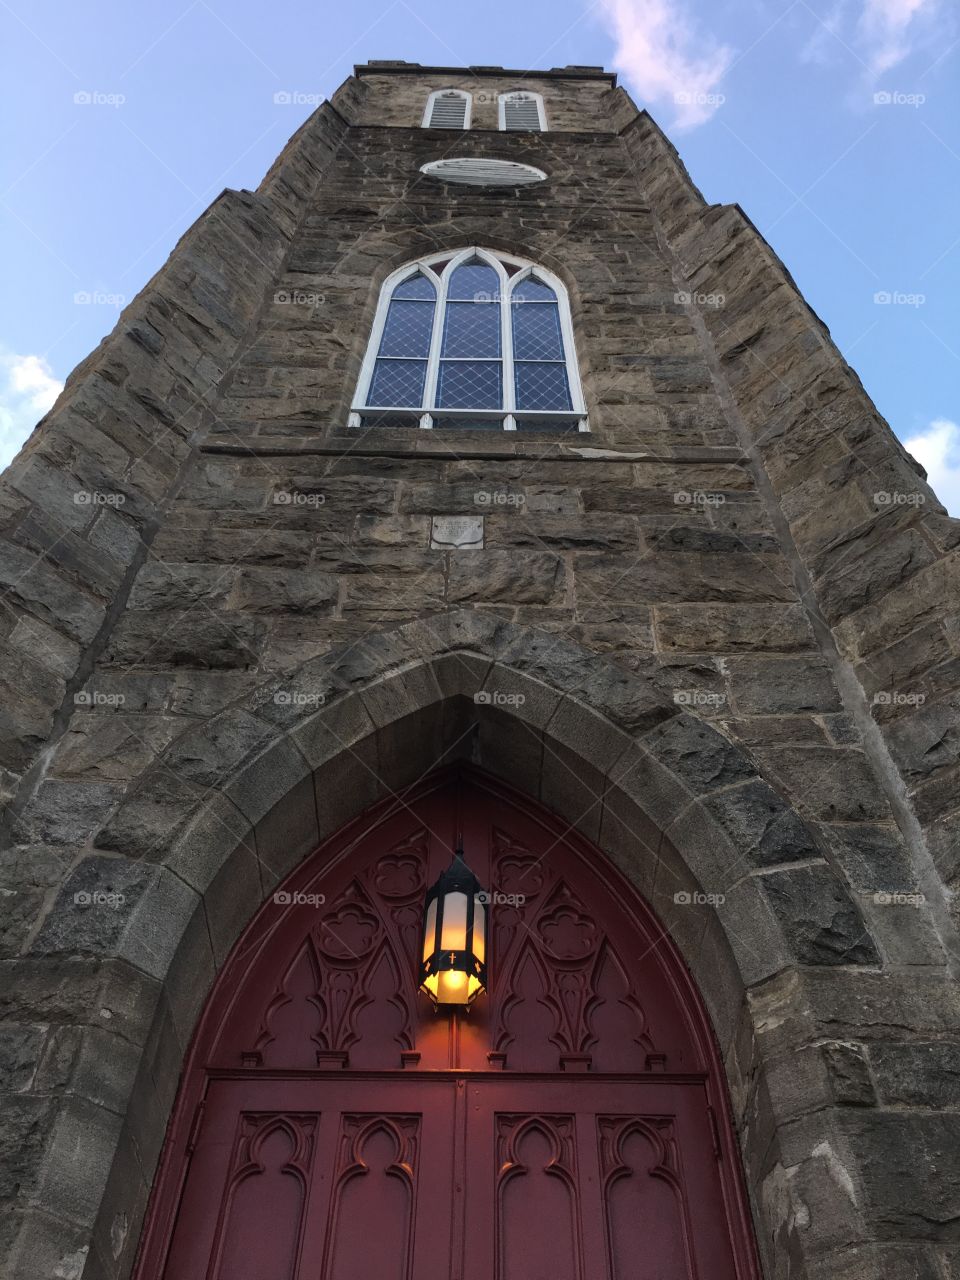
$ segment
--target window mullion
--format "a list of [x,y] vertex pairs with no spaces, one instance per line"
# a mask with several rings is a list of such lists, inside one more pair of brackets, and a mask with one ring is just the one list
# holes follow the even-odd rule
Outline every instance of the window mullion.
[[439,282],[434,320],[434,325],[428,357],[425,381],[423,407],[429,412],[436,407],[436,392],[439,369],[440,352],[446,314],[448,272],[444,271]]
[[516,421],[513,415],[515,404],[512,304],[510,300],[512,293],[512,282],[502,281],[499,306],[501,311],[502,376],[503,380],[503,406],[506,412],[505,429],[516,430]]

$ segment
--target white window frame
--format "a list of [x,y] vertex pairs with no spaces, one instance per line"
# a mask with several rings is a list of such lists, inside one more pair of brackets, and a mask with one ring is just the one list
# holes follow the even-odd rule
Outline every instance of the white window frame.
[[432,91],[428,97],[424,112],[421,128],[434,127],[441,128],[445,126],[431,126],[430,121],[435,100],[441,96],[454,94],[464,100],[466,104],[462,129],[467,130],[471,127],[472,107],[472,93],[456,88],[446,88]]
[[[348,426],[360,429],[362,416],[376,416],[387,419],[419,417],[419,428],[430,429],[448,419],[492,420],[503,419],[502,429],[515,432],[518,420],[528,422],[565,420],[582,432],[590,431],[579,371],[568,294],[562,282],[550,271],[528,260],[475,245],[453,253],[442,251],[408,263],[387,276],[381,289],[376,312],[354,396]],[[503,387],[503,407],[495,410],[441,409],[435,405],[443,327],[449,280],[458,266],[475,258],[494,268],[499,280]],[[571,410],[516,410],[510,298],[518,283],[531,276],[550,287],[556,296],[571,403]],[[371,384],[390,302],[397,285],[419,272],[428,277],[437,292],[422,402],[420,406],[367,406],[366,399]],[[432,265],[449,259],[448,264],[439,275]],[[511,276],[505,269],[504,262],[520,269]]]
[[[508,99],[520,96],[534,101],[537,107],[538,118],[541,132],[547,132],[548,128],[543,98],[540,94],[524,90],[516,90],[500,94],[498,98],[498,122],[500,131],[506,131],[506,104]],[[519,129],[514,132],[521,132]]]

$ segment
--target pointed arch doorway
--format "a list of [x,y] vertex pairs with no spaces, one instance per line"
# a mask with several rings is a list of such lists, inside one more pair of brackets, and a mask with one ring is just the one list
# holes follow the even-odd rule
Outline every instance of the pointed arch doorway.
[[[213,988],[188,1057],[143,1236],[136,1280],[538,1280],[754,1280],[758,1272],[720,1065],[700,998],[671,941],[644,903],[601,853],[542,808],[478,771],[459,766],[374,809],[325,844],[273,893],[235,947]],[[490,893],[488,989],[467,1012],[437,1012],[415,986],[424,890],[447,865],[460,831],[469,863]]]

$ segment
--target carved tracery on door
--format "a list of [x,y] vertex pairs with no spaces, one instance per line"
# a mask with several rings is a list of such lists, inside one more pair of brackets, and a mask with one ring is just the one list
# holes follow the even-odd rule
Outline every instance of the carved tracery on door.
[[[234,951],[209,1002],[188,1065],[142,1250],[138,1280],[416,1280],[517,1280],[549,1275],[552,1280],[729,1280],[755,1275],[736,1162],[709,1032],[687,975],[655,920],[597,853],[545,815],[477,774],[438,777],[402,803],[381,808],[320,851],[269,902]],[[439,1014],[415,987],[424,891],[446,865],[460,832],[471,868],[490,889],[489,989],[467,1013]]]

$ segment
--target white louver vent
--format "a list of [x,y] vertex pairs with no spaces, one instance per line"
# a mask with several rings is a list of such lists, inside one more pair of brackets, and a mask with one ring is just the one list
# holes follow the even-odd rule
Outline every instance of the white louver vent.
[[503,128],[508,131],[539,131],[543,128],[539,100],[532,94],[510,94],[503,99]]
[[493,159],[451,158],[432,162],[421,166],[421,172],[428,176],[451,183],[476,186],[522,186],[542,181],[547,177],[544,172],[531,166],[514,162]]
[[465,129],[466,125],[468,99],[466,95],[455,91],[450,91],[437,94],[432,99],[427,126],[433,128]]

